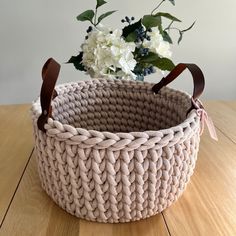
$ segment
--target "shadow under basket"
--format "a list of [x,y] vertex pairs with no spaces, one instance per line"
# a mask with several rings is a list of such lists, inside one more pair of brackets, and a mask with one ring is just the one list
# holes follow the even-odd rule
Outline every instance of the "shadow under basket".
[[[161,212],[177,200],[183,192],[193,173],[198,153],[200,137],[200,118],[192,107],[192,100],[190,95],[167,87],[163,87],[158,93],[153,93],[154,84],[133,81],[99,79],[63,84],[56,87],[56,96],[49,101],[48,112],[43,105],[43,94],[41,90],[41,102],[38,98],[31,107],[37,156],[38,171],[43,188],[52,199],[61,207],[72,215],[92,221],[116,223],[133,221],[146,218]],[[55,61],[51,59],[45,70],[50,70],[51,66]],[[45,115],[43,126],[39,124],[39,117]],[[43,76],[45,84],[51,77]]]

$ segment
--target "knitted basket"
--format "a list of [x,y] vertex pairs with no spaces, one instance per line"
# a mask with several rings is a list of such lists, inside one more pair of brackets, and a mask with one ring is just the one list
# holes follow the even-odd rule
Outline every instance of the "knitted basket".
[[[59,73],[60,65],[50,58],[43,67],[43,83],[40,98],[33,102],[32,113],[37,156],[38,170],[43,189],[61,207],[72,215],[92,221],[117,223],[133,221],[146,218],[161,212],[179,198],[189,181],[195,167],[200,139],[200,118],[196,111],[200,106],[197,98],[201,93],[204,87],[204,77],[199,68],[193,64],[179,64],[167,77],[162,79],[160,83],[155,85],[150,83],[122,80],[96,79],[58,85],[55,92],[54,87]],[[193,75],[195,87],[193,97],[185,93],[164,86],[178,76],[185,68],[189,69]]]

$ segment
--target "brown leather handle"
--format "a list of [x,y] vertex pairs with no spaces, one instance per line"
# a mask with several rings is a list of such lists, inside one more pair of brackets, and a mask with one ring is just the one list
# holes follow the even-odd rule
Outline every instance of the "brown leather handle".
[[[53,58],[49,58],[42,68],[42,75],[43,83],[41,88],[40,97],[41,106],[42,112],[38,119],[37,124],[39,129],[45,132],[44,126],[48,119],[51,115],[51,102],[53,98],[58,95],[54,89],[56,84],[56,83],[60,70],[60,64],[56,62]],[[204,89],[205,83],[204,76],[201,70],[198,66],[194,64],[190,64],[180,63],[165,77],[158,83],[152,87],[153,92],[158,93],[162,87],[166,86],[174,80],[187,68],[188,68],[192,75],[194,83],[194,89],[192,98],[193,98],[192,106],[190,110],[199,106],[197,99],[202,93]]]
[[158,83],[152,87],[152,91],[155,93],[158,93],[162,87],[166,86],[167,85],[177,78],[186,68],[191,72],[193,79],[194,84],[194,88],[192,98],[192,105],[191,109],[194,108],[199,108],[196,106],[200,106],[200,104],[198,104],[198,99],[202,93],[204,89],[205,85],[205,81],[203,73],[200,68],[196,65],[194,64],[180,63],[165,77]]
[[43,83],[41,89],[40,96],[40,100],[42,112],[38,119],[37,124],[39,129],[45,132],[44,126],[47,121],[47,120],[51,115],[51,102],[53,98],[58,95],[57,94],[55,90],[54,90],[56,83],[60,70],[60,64],[56,62],[53,58],[51,58],[47,60],[42,69],[42,75]]

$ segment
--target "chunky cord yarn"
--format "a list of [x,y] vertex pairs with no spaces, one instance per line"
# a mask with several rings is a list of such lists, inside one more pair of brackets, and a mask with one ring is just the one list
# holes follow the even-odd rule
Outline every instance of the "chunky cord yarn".
[[61,207],[73,215],[92,221],[116,223],[133,221],[149,217],[162,211],[175,201],[183,192],[194,170],[200,140],[199,136],[200,120],[194,109],[186,116],[191,104],[191,98],[188,94],[165,87],[158,94],[154,94],[151,89],[154,84],[119,80],[94,79],[93,80],[64,84],[56,87],[58,95],[52,102],[52,116],[45,125],[46,133],[39,130],[37,126],[37,120],[41,112],[39,98],[32,104],[32,113],[37,155],[38,170],[42,186],[50,197]]

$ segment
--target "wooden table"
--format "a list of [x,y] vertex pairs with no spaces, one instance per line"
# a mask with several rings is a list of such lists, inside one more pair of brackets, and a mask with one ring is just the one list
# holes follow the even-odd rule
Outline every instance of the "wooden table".
[[102,235],[111,236],[119,235],[124,236],[147,236],[162,235],[189,236],[193,235],[200,236],[216,236],[221,235],[232,236],[236,235],[236,102],[214,102],[206,102],[206,108],[213,119],[217,128],[219,139],[218,144],[206,134],[202,136],[198,160],[195,172],[183,196],[174,204],[162,213],[148,219],[137,222],[121,224],[109,224],[93,223],[75,218],[62,210],[51,200],[41,188],[36,166],[31,124],[29,113],[29,105],[0,106],[0,228],[0,235],[9,236],[18,235],[22,236],[35,235],[65,235],[98,236]]

